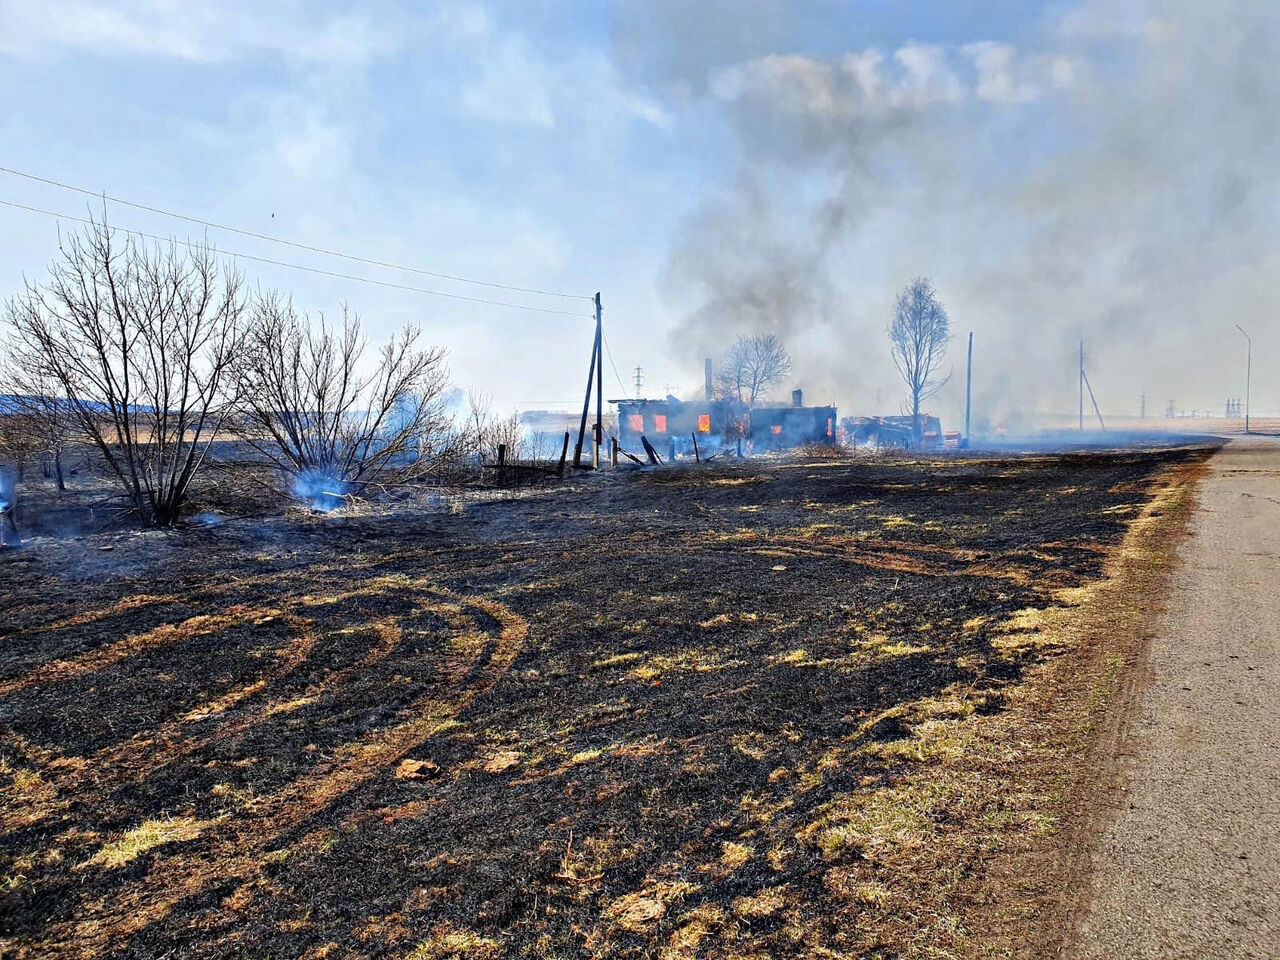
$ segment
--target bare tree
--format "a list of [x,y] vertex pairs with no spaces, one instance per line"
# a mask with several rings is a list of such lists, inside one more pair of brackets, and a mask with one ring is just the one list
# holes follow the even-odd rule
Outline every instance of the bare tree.
[[888,329],[894,362],[908,389],[908,404],[912,420],[912,442],[918,446],[921,438],[921,405],[937,393],[949,379],[949,375],[939,377],[939,371],[950,338],[948,315],[936,296],[932,283],[928,278],[915,278],[898,295],[894,318]]
[[60,255],[43,284],[31,284],[7,305],[11,363],[20,386],[33,395],[57,391],[57,406],[96,447],[137,513],[147,524],[168,525],[178,520],[192,482],[227,412],[228,367],[241,339],[244,304],[239,273],[221,265],[211,247],[204,245],[147,246],[119,238],[105,221],[94,221],[87,229],[60,244]]
[[333,509],[347,498],[363,495],[368,487],[409,483],[430,475],[452,456],[454,438],[443,400],[449,382],[443,349],[419,347],[420,331],[409,326],[379,350],[377,360],[366,368],[363,358],[368,345],[357,316],[344,305],[340,325],[314,324],[281,295],[270,293],[256,298],[248,340],[237,364],[238,434],[290,477],[292,494],[319,509]]
[[791,357],[775,334],[739,336],[721,362],[717,389],[721,396],[751,406],[766,397],[770,389],[784,381],[791,371]]

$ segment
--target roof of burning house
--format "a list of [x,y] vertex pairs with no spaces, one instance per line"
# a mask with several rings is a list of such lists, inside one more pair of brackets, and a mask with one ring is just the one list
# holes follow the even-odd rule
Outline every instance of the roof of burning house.
[[695,403],[708,403],[719,402],[716,400],[708,400],[701,398],[690,401],[681,400],[673,395],[669,395],[664,398],[625,398],[608,400],[609,404],[622,405],[657,405]]
[[[688,405],[729,404],[735,401],[720,397],[708,399],[698,398],[691,400],[682,400],[670,394],[665,398],[635,398],[609,399],[609,403],[621,406],[668,405]],[[835,408],[833,404],[803,404],[797,405],[789,401],[756,402],[751,406],[751,410],[762,410],[817,409],[830,410]]]

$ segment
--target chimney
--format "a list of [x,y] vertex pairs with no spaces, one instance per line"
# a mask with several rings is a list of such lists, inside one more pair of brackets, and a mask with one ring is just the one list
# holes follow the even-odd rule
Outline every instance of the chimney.
[[709,401],[713,398],[712,363],[712,358],[705,358],[705,399]]
[[792,391],[792,402],[794,407],[803,407],[803,390],[798,388]]

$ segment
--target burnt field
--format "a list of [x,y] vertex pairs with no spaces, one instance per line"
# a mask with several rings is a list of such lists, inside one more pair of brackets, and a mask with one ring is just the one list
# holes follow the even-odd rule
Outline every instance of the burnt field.
[[631,473],[448,512],[242,520],[175,531],[101,534],[0,555],[0,878],[0,953],[20,957],[708,957],[949,955],[982,935],[968,929],[987,866],[1016,834],[1052,834],[1052,802],[1018,782],[1019,744],[972,750],[971,730],[995,731],[1039,666],[1070,651],[1042,629],[1042,611],[1083,595],[1150,498],[1205,451],[1173,450],[1015,459],[778,461]]

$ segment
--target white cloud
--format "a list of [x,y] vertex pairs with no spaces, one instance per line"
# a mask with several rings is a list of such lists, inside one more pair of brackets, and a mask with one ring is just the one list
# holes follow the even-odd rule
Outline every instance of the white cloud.
[[654,101],[624,92],[620,96],[620,102],[627,112],[653,126],[662,129],[670,129],[673,119],[671,113]]
[[267,53],[299,60],[362,61],[397,50],[408,40],[407,21],[383,11],[376,13],[325,12],[297,1],[264,4],[233,0],[121,0],[112,4],[96,0],[0,0],[0,53],[31,57],[56,48],[109,55],[129,54],[203,62],[214,62]]
[[768,97],[783,109],[829,117],[848,108],[837,89],[833,70],[826,63],[799,55],[769,55],[719,72],[712,79],[710,88],[713,95],[727,101]]
[[981,41],[956,48],[929,44],[906,43],[888,55],[875,47],[847,53],[836,62],[800,55],[769,55],[713,72],[709,88],[713,97],[728,102],[740,101],[781,112],[825,121],[918,112],[934,105],[958,105],[976,99],[993,105],[1014,105],[1035,101],[1047,91],[1066,89],[1076,83],[1084,66],[1078,56],[1064,54],[1024,53],[1009,44]]
[[518,35],[506,34],[485,49],[479,76],[462,88],[460,103],[465,113],[478,119],[548,128],[555,126],[555,117],[548,88],[548,65],[533,53],[526,41]]
[[965,53],[972,58],[978,73],[976,93],[979,98],[994,103],[1022,103],[1034,100],[1041,94],[1038,86],[1020,76],[1015,61],[1015,51],[1012,46],[988,41],[968,45],[963,48]]
[[909,43],[899,48],[893,58],[904,68],[905,76],[898,90],[914,104],[923,105],[938,102],[956,102],[965,98],[968,92],[965,86],[948,63],[947,52],[940,46]]
[[968,97],[970,91],[950,63],[947,49],[933,45],[905,44],[888,59],[876,48],[846,54],[835,67],[827,61],[799,55],[769,55],[716,72],[709,86],[714,97],[727,101],[749,101],[769,104],[771,108],[798,115],[806,115],[827,121],[916,109],[937,103],[957,103]]
[[1148,33],[1151,23],[1151,0],[1081,0],[1064,10],[1057,23],[1057,31],[1062,38],[1069,41],[1082,40],[1141,40]]
[[872,49],[857,53],[846,54],[842,63],[844,70],[852,76],[864,102],[874,104],[884,102],[885,83],[881,72],[885,58],[880,51]]
[[547,129],[558,127],[569,119],[597,124],[608,116],[635,119],[664,130],[672,125],[672,116],[662,105],[627,88],[613,63],[602,54],[580,52],[565,60],[552,60],[533,46],[522,33],[493,29],[490,23],[483,29],[472,29],[466,37],[457,38],[469,61],[477,65],[477,73],[463,84],[457,101],[463,115],[485,121]]

